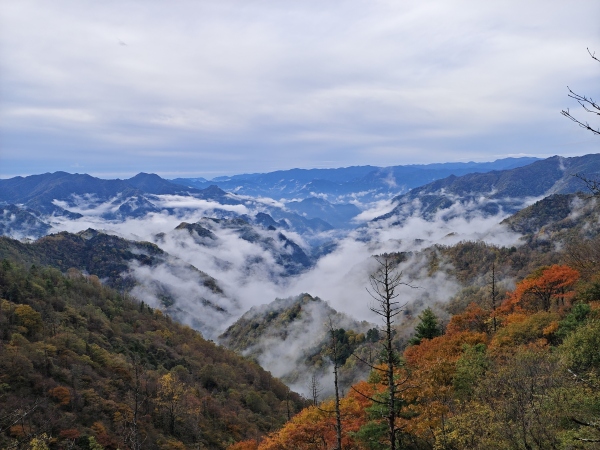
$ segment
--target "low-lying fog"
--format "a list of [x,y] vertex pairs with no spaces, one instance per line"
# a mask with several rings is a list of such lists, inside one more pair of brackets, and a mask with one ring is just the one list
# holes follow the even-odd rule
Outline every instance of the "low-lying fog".
[[[360,320],[377,321],[369,306],[369,296],[365,289],[374,264],[369,256],[385,252],[414,251],[439,243],[449,245],[465,240],[482,240],[490,243],[507,246],[518,245],[519,236],[499,224],[508,214],[484,217],[476,212],[476,205],[462,206],[458,203],[427,222],[416,213],[404,221],[402,226],[392,225],[393,219],[375,222],[368,221],[389,211],[394,207],[388,200],[363,206],[363,212],[354,219],[362,226],[343,234],[337,231],[308,236],[303,236],[288,230],[277,230],[295,242],[309,255],[312,242],[336,241],[337,245],[334,251],[320,258],[313,268],[297,276],[283,276],[283,268],[274,260],[272,251],[243,239],[234,230],[215,225],[211,230],[218,239],[201,239],[185,230],[174,230],[182,222],[192,223],[227,212],[235,214],[255,214],[259,210],[251,210],[243,205],[227,205],[180,196],[158,196],[155,204],[164,210],[159,213],[150,213],[144,217],[122,221],[109,221],[101,217],[109,208],[108,204],[91,204],[80,198],[76,208],[70,207],[71,211],[84,214],[83,218],[75,220],[53,217],[53,232],[64,231],[77,232],[91,227],[129,239],[154,242],[165,251],[217,279],[228,299],[218,299],[189,282],[185,269],[157,267],[153,268],[132,266],[131,270],[140,281],[156,280],[169,285],[177,284],[178,301],[189,316],[189,321],[209,338],[214,338],[252,306],[268,303],[277,298],[293,296],[305,292],[324,299],[335,309]],[[401,268],[420,289],[414,290],[408,289],[404,294],[404,300],[410,302],[419,298],[429,301],[444,301],[454,295],[458,288],[456,283],[439,272],[432,278],[411,258]],[[192,300],[200,295],[209,296],[229,313],[218,318],[201,303]],[[138,289],[135,293],[152,305],[159,301],[146,289]],[[261,234],[272,237],[274,232],[254,227]],[[278,203],[273,200],[263,198],[262,203]],[[272,245],[278,245],[275,238]],[[203,326],[208,321],[211,326]]]

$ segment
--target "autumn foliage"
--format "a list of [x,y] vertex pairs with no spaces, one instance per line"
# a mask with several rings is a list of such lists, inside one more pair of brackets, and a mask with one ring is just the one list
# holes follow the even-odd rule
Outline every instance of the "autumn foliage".
[[579,271],[563,265],[553,265],[553,266],[541,268],[533,273],[517,284],[515,291],[511,293],[502,307],[502,312],[519,311],[549,311],[553,309],[563,308],[568,305],[575,292],[572,288],[575,283],[579,278]]
[[[334,402],[328,400],[316,406],[307,403],[256,365],[203,339],[191,329],[174,323],[164,314],[104,286],[98,280],[73,270],[65,277],[55,269],[33,267],[27,268],[2,260],[0,267],[0,448],[117,450],[209,448],[239,450],[336,449]],[[522,278],[497,309],[482,300],[479,289],[434,333],[421,336],[406,348],[393,341],[400,356],[393,376],[399,385],[396,418],[398,448],[415,450],[560,449],[596,448],[600,440],[600,357],[600,270],[581,281],[577,271],[564,265],[546,265]],[[389,444],[386,429],[386,365],[379,364],[367,380],[354,385],[341,400],[342,448],[348,450],[385,450]],[[430,309],[427,314],[432,324],[441,323]]]
[[[535,271],[518,283],[514,291],[508,293],[502,306],[494,311],[478,303],[472,303],[449,319],[443,335],[419,340],[417,345],[408,345],[403,354],[402,371],[409,374],[409,382],[403,384],[397,418],[399,447],[409,449],[510,449],[582,448],[576,442],[600,442],[600,433],[594,425],[599,419],[597,411],[600,406],[600,365],[596,356],[600,313],[594,306],[598,302],[580,303],[596,287],[583,286],[577,288],[579,273],[568,266],[552,265]],[[376,369],[368,381],[355,386],[343,400],[344,449],[386,449],[384,408],[372,400],[385,400],[385,385]],[[307,449],[335,449],[335,432],[331,404],[326,402],[319,408],[312,406],[302,411],[277,432],[272,434],[258,445],[260,450]]]
[[32,266],[28,269],[4,259],[0,264],[0,448],[76,449],[105,450],[137,450],[203,448],[224,449],[232,442],[259,438],[285,424],[288,409],[293,414],[308,403],[254,363],[205,339],[193,330],[173,322],[167,315],[119,292],[105,287],[96,277],[88,277],[73,269],[65,276],[56,269]]

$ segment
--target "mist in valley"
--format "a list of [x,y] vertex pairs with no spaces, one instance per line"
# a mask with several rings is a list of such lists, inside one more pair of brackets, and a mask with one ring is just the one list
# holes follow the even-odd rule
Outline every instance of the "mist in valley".
[[[230,205],[178,196],[157,196],[156,205],[163,209],[138,218],[129,218],[125,220],[108,220],[103,218],[110,205],[80,202],[69,210],[85,215],[76,221],[54,216],[52,232],[64,231],[75,232],[92,228],[128,239],[152,242],[170,255],[198,269],[216,279],[223,292],[220,296],[194,285],[182,265],[147,267],[131,265],[130,270],[141,286],[134,293],[150,305],[161,307],[160,300],[149,287],[158,281],[173,288],[177,307],[184,311],[185,321],[199,330],[208,338],[214,339],[247,310],[252,307],[305,292],[323,299],[335,309],[357,319],[376,322],[377,318],[369,308],[369,296],[365,289],[374,266],[371,256],[384,253],[407,252],[410,256],[399,268],[408,280],[420,288],[402,293],[406,304],[419,301],[423,304],[446,301],[458,291],[458,284],[441,271],[429,276],[423,263],[416,260],[417,252],[435,244],[452,245],[462,241],[481,241],[500,246],[518,246],[520,235],[499,224],[509,214],[485,215],[480,212],[480,204],[465,205],[457,202],[450,208],[441,211],[433,218],[423,219],[417,204],[399,226],[396,217],[375,221],[370,220],[391,211],[393,205],[388,200],[361,206],[363,211],[354,219],[357,227],[349,231],[338,230],[302,235],[290,230],[270,230],[256,226],[252,228],[262,240],[270,241],[272,246],[267,248],[259,242],[248,242],[236,230],[206,219],[257,214],[261,208],[238,205]],[[316,260],[313,266],[297,275],[288,275],[273,255],[287,250],[277,238],[278,232],[293,241],[308,255],[312,253],[315,243],[331,242],[335,249]],[[175,229],[182,223],[200,223],[214,237],[203,237],[184,229]],[[210,299],[217,309],[201,304],[196,298]],[[262,199],[262,203],[279,203],[274,200]],[[536,199],[526,199],[524,203],[531,203]]]

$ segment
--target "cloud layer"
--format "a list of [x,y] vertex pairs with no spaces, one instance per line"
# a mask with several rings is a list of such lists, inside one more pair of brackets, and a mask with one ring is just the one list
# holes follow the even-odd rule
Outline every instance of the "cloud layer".
[[[208,337],[214,338],[251,307],[269,303],[276,298],[292,297],[304,292],[322,298],[333,308],[359,320],[377,322],[379,318],[369,309],[370,298],[365,288],[368,284],[368,276],[375,268],[371,255],[389,252],[406,252],[411,255],[434,244],[450,245],[467,240],[507,246],[518,245],[519,235],[498,224],[508,215],[502,212],[492,216],[479,214],[477,204],[462,205],[458,202],[451,208],[425,220],[416,209],[398,226],[395,218],[367,223],[358,229],[342,234],[325,233],[315,241],[335,241],[335,249],[319,259],[313,267],[296,276],[287,276],[276,255],[289,251],[277,237],[279,232],[256,227],[243,231],[225,221],[217,222],[201,217],[214,214],[215,205],[205,201],[194,204],[199,209],[183,209],[177,216],[165,211],[151,213],[144,217],[121,221],[105,219],[81,198],[77,211],[88,215],[75,221],[56,216],[53,231],[65,230],[75,232],[92,227],[130,239],[154,242],[169,254],[217,279],[223,295],[212,293],[198,281],[198,276],[182,265],[171,262],[154,268],[131,266],[133,276],[143,285],[134,293],[155,307],[159,306],[161,289],[166,290],[191,325],[199,329]],[[408,281],[421,289],[406,289],[401,292],[403,302],[422,305],[446,301],[459,291],[459,285],[441,271],[431,276],[418,255],[409,259],[401,267]],[[301,235],[290,231],[283,232],[310,254],[310,246]],[[203,228],[201,235],[187,228],[175,229],[183,221],[190,223],[198,222]],[[182,205],[181,198],[159,195],[163,206]],[[375,204],[371,212],[385,213],[393,206],[384,202]],[[203,299],[225,310],[220,312],[202,303]],[[106,204],[95,204],[99,212],[106,212]]]
[[598,95],[598,66],[587,56],[586,47],[600,51],[597,24],[600,5],[592,0],[576,2],[520,1],[467,2],[463,0],[416,2],[350,0],[345,2],[223,1],[138,2],[133,0],[99,2],[8,0],[0,13],[0,118],[2,177],[60,169],[103,175],[130,175],[143,170],[164,175],[216,175],[297,167],[331,167],[361,164],[385,165],[456,160],[487,160],[517,154],[570,156],[596,151],[594,139],[559,115],[561,108],[578,108],[566,96],[566,85],[593,97]]

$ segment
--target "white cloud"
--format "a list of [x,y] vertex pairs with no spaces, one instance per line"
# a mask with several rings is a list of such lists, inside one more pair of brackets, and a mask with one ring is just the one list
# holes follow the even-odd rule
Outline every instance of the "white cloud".
[[597,95],[597,67],[584,50],[597,42],[596,23],[600,8],[593,0],[571,3],[536,0],[525,3],[512,0],[473,3],[465,1],[396,2],[355,0],[344,2],[196,2],[186,0],[172,4],[154,1],[95,2],[14,0],[6,2],[0,13],[0,42],[2,50],[0,87],[5,94],[0,109],[3,137],[4,174],[60,169],[76,160],[88,172],[115,172],[115,166],[162,173],[189,171],[191,166],[200,174],[252,172],[294,167],[343,166],[354,164],[392,165],[419,162],[474,159],[519,153],[547,156],[562,151],[572,155],[595,151],[595,142],[582,136],[583,131],[560,116],[560,108],[579,107],[567,98],[566,85],[592,96]]
[[[208,336],[216,336],[250,307],[268,303],[277,298],[287,298],[305,292],[324,299],[335,309],[361,320],[377,321],[377,317],[369,310],[370,298],[365,288],[368,283],[368,276],[374,268],[371,255],[387,252],[415,252],[436,244],[452,245],[465,240],[480,241],[502,246],[519,245],[519,235],[498,224],[508,215],[483,216],[477,212],[484,198],[467,205],[456,202],[451,208],[439,212],[430,220],[425,220],[417,209],[399,225],[393,225],[397,218],[370,222],[348,234],[328,233],[315,237],[315,241],[324,242],[331,239],[337,242],[336,249],[319,260],[314,268],[294,277],[282,277],[283,269],[277,262],[273,253],[259,241],[251,242],[241,238],[238,232],[225,224],[202,218],[217,209],[214,203],[177,196],[159,196],[160,205],[181,208],[180,214],[152,213],[142,218],[119,221],[107,221],[99,214],[106,211],[106,205],[85,197],[77,198],[78,211],[87,215],[83,218],[73,221],[58,217],[53,218],[54,231],[63,230],[74,232],[92,227],[130,239],[155,242],[166,252],[216,278],[225,298],[233,300],[226,308],[229,314],[217,314],[211,323],[201,320],[195,324]],[[176,270],[171,266],[150,267],[131,267],[134,273],[147,287],[152,279],[160,280],[169,285],[181,300],[183,309],[189,317],[206,315],[205,305],[195,303],[193,299],[208,295],[194,282],[190,282],[186,269]],[[418,258],[409,260],[405,265],[405,272],[422,290],[407,289],[401,294],[407,302],[444,302],[459,289],[458,284],[441,272],[430,277]],[[190,223],[198,222],[214,234],[215,239],[203,238],[186,230],[174,230],[183,221]],[[385,200],[376,203],[361,216],[362,221],[390,210],[393,205]],[[261,239],[270,240],[272,249],[283,254],[285,249],[275,237],[277,232],[255,229]],[[135,291],[153,305],[157,301],[152,289],[142,287]],[[309,246],[300,234],[286,231],[284,233],[308,252]],[[250,212],[245,206],[233,205],[229,209],[238,213]],[[536,199],[525,199],[524,204],[531,204]],[[164,233],[159,239],[157,233]]]

